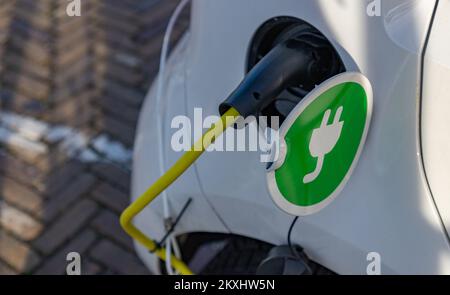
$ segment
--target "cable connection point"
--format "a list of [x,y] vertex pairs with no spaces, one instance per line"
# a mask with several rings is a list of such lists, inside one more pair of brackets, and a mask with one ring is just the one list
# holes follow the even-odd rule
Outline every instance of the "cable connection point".
[[258,116],[263,108],[271,103],[285,90],[290,87],[303,84],[312,77],[326,77],[330,74],[327,69],[331,68],[328,51],[324,45],[322,39],[311,36],[310,38],[304,40],[290,39],[274,47],[247,75],[242,82],[232,94],[220,105],[219,110],[220,114],[223,114],[231,107],[235,108],[243,117],[254,116]]

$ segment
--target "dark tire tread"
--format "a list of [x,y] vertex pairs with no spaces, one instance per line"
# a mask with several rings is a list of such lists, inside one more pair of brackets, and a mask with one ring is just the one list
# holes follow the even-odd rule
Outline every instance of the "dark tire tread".
[[225,274],[232,275],[238,275],[255,274],[260,262],[265,258],[270,250],[273,246],[269,244],[247,238],[239,237],[232,237],[226,246],[208,265],[203,271],[202,274],[209,275]]

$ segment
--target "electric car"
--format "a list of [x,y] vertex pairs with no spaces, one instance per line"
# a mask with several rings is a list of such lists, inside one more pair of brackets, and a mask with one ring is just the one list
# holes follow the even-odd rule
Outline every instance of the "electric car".
[[[335,74],[350,72],[362,73],[371,83],[373,90],[373,114],[365,145],[352,175],[338,196],[329,206],[311,216],[295,217],[279,209],[272,200],[267,184],[266,165],[260,161],[260,152],[207,152],[166,191],[166,197],[157,199],[137,216],[134,222],[142,231],[160,241],[166,236],[171,251],[185,261],[194,272],[208,274],[372,274],[450,274],[450,135],[448,131],[450,102],[450,0],[244,0],[192,0],[190,29],[174,49],[164,68],[162,99],[157,99],[157,83],[150,89],[141,112],[135,144],[132,180],[132,201],[144,192],[182,153],[173,150],[171,143],[174,131],[173,118],[183,116],[194,120],[195,109],[201,108],[204,116],[218,115],[218,108],[254,66],[282,40],[293,38],[301,39],[313,35],[327,43],[330,69]],[[262,110],[265,115],[280,117],[282,122],[296,105],[311,91],[323,82],[323,77],[312,77],[307,82],[289,88],[272,103]],[[157,274],[174,272],[145,248],[136,242],[137,253],[152,272]]]

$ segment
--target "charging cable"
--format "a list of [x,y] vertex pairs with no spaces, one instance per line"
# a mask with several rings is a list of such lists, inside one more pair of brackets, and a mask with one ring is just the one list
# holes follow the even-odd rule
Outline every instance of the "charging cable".
[[[164,138],[163,130],[162,126],[165,103],[162,101],[164,89],[165,73],[167,59],[170,47],[170,43],[173,30],[181,13],[190,1],[191,0],[182,0],[177,6],[170,19],[167,27],[164,36],[160,59],[158,80],[157,81],[156,101],[155,106],[161,106],[162,110],[156,112],[156,118],[158,142],[163,142]],[[166,192],[162,191],[164,222],[167,231],[171,227],[172,219],[171,217],[169,200]],[[170,234],[167,239],[166,248],[166,257],[170,257],[172,252],[172,245],[174,250],[179,249],[176,238],[174,234]],[[164,156],[163,145],[159,143],[158,147],[159,169],[160,175],[164,174],[165,170],[165,160]],[[165,266],[168,274],[173,275],[175,274],[170,263],[170,260],[166,260]],[[181,260],[181,254],[179,250],[174,255]]]
[[167,259],[170,261],[172,267],[182,274],[188,275],[193,273],[184,262],[173,255],[167,255],[166,250],[158,246],[154,240],[147,236],[132,223],[134,217],[138,214],[161,193],[183,174],[224,131],[236,121],[239,115],[238,111],[231,107],[221,118],[218,122],[213,125],[192,147],[190,151],[186,152],[176,163],[143,194],[128,207],[122,214],[120,220],[121,225],[125,231],[137,241],[143,245],[151,252],[164,261]]

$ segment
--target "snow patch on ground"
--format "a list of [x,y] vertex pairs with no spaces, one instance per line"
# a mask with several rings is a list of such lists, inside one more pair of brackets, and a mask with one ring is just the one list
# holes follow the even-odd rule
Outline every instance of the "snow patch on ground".
[[0,125],[0,144],[1,144],[12,150],[20,152],[27,155],[30,159],[47,153],[48,149],[46,145],[42,143],[30,140],[23,136],[15,132]]
[[122,163],[126,163],[131,162],[132,157],[132,153],[119,142],[110,140],[105,134],[101,134],[92,141],[92,147],[101,154],[112,161]]
[[46,154],[49,150],[48,146],[52,144],[59,144],[59,148],[70,157],[75,158],[87,163],[104,161],[111,162],[127,167],[131,166],[132,154],[132,150],[126,148],[122,143],[112,140],[107,134],[100,134],[93,139],[85,133],[67,126],[57,125],[53,126],[45,122],[13,113],[9,112],[0,112],[0,144],[19,152],[29,154],[32,156],[38,156]]
[[32,141],[37,141],[41,139],[43,135],[48,132],[48,125],[42,122],[36,120],[32,118],[25,117],[20,115],[8,112],[0,112],[0,121],[3,126],[10,130],[15,131],[24,137]]

